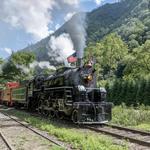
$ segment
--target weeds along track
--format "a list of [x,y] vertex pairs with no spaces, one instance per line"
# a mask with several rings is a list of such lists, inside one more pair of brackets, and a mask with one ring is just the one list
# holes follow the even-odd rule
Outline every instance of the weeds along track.
[[[17,119],[11,116],[6,113],[1,112],[2,114],[8,117],[22,126],[26,128],[32,132],[33,132],[37,135],[51,142],[60,147],[64,149],[69,149],[66,147],[61,143],[53,139],[46,134],[43,133],[38,130],[37,130],[30,126],[25,124],[26,123],[23,123]],[[2,137],[1,131],[0,133],[1,137]],[[3,139],[7,142],[5,139],[5,138]],[[13,149],[8,149],[11,150]]]
[[[6,148],[6,149],[10,150],[14,150],[5,137],[1,131],[0,132],[0,137],[2,140]],[[2,144],[2,143],[1,142],[1,144]]]
[[124,139],[132,143],[135,143],[143,146],[150,147],[150,132],[146,132],[133,129],[123,127],[115,125],[103,124],[102,125],[102,126],[93,125],[91,126],[85,126],[85,128],[90,129],[90,130],[105,134],[110,135],[119,139]]
[[[82,128],[80,129],[84,128],[101,133],[105,134],[110,135],[119,139],[124,139],[132,143],[138,144],[142,146],[150,147],[150,132],[148,132],[132,129],[115,125],[105,124],[102,124],[98,125],[74,125],[76,126]],[[59,143],[59,142],[54,140],[50,138],[44,134],[44,135],[39,131],[37,131],[28,125],[26,125],[21,122],[13,117],[9,116],[9,115],[4,113],[4,115],[5,115],[22,125],[30,130],[35,133],[52,142],[61,147],[65,149],[69,149],[63,145],[65,144]],[[35,113],[30,113],[23,110],[19,110],[21,111],[29,114],[34,117],[40,117],[40,115]],[[72,123],[68,121],[65,121],[66,124],[71,124],[72,126]],[[45,116],[44,118],[46,118]]]

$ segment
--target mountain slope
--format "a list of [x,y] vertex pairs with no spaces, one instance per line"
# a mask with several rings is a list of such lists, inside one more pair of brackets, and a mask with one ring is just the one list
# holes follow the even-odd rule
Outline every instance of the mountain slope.
[[112,32],[117,32],[122,38],[124,40],[130,44],[130,41],[135,40],[140,44],[144,43],[146,39],[149,39],[150,33],[149,35],[150,27],[150,16],[149,5],[150,1],[148,0],[126,0],[119,3],[112,4],[108,4],[101,7],[88,14],[88,31],[87,29],[88,37],[88,41],[90,42],[94,42],[100,40],[104,36]]
[[[130,49],[131,49],[140,45],[146,41],[148,39],[150,39],[150,0],[122,0],[121,2],[112,4],[107,4],[99,8],[94,10],[91,12],[87,13],[86,21],[87,23],[87,43],[92,42],[96,42],[100,40],[106,35],[110,33],[115,32],[121,35],[122,39],[127,42],[127,45],[128,43]],[[49,41],[51,36],[48,37],[33,45],[31,45],[24,49],[25,50],[34,51],[36,54],[38,62],[39,61],[50,61],[51,66],[52,65],[57,65],[59,61],[59,52],[55,52],[50,48]],[[76,19],[76,14],[72,19],[67,22],[54,33],[54,36],[58,36],[63,33],[68,33],[72,32],[70,27],[71,25],[73,26]],[[78,44],[74,43],[74,49],[78,49],[77,45]]]

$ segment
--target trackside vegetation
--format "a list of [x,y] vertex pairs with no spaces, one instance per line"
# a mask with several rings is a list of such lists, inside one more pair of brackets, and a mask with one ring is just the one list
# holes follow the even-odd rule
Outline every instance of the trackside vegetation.
[[54,121],[50,121],[50,120],[38,117],[30,116],[30,114],[14,110],[10,110],[12,111],[6,112],[9,113],[12,115],[16,116],[21,119],[27,122],[31,125],[47,132],[51,135],[52,135],[58,138],[57,139],[67,143],[70,144],[73,149],[92,150],[115,150],[129,150],[125,141],[123,145],[118,145],[114,143],[113,142],[111,137],[108,137],[104,135],[100,135],[94,132],[90,132],[89,130],[83,129],[70,125],[68,125],[65,123]]
[[124,104],[122,104],[122,105],[114,107],[112,113],[113,111],[112,119],[111,123],[128,127],[135,128],[143,130],[150,131],[150,107],[148,106],[146,106],[142,105],[135,108],[136,107],[128,107]]
[[[112,139],[113,138],[102,135],[100,135],[94,132],[77,127],[73,125],[66,124],[65,122],[61,121],[45,119],[45,118],[31,116],[30,114],[20,111],[14,110],[10,110],[6,113],[10,113],[10,114],[19,118],[24,121],[28,122],[31,125],[49,133],[51,135],[56,137],[57,139],[62,141],[71,145],[72,148],[79,149],[88,150],[86,149],[93,150],[97,149],[102,150],[108,150],[106,149],[113,150],[127,150],[128,148],[127,144],[128,143],[124,142],[124,145],[121,146],[114,144]],[[112,120],[110,123],[128,127],[147,131],[150,131],[150,107],[142,105],[135,108],[136,107],[128,107],[124,104],[123,104],[119,106],[115,106],[113,109]]]

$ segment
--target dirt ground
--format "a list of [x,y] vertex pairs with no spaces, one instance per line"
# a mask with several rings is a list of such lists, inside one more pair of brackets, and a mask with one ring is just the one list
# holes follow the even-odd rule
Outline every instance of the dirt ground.
[[[37,150],[47,150],[52,148],[53,144],[39,136],[34,133],[28,129],[22,126],[18,123],[12,120],[6,116],[1,113],[0,114],[0,130],[8,141],[8,142],[14,149],[15,150],[30,150],[28,149]],[[2,150],[7,149],[4,142],[0,138],[0,150]]]

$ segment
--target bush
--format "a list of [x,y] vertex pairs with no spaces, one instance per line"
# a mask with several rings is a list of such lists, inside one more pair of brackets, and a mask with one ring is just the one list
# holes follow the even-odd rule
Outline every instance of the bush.
[[113,108],[113,110],[112,123],[121,125],[126,126],[137,126],[143,124],[150,124],[150,107],[147,106],[147,107],[143,105],[137,107],[136,109],[132,107],[128,107],[124,104],[121,105]]

